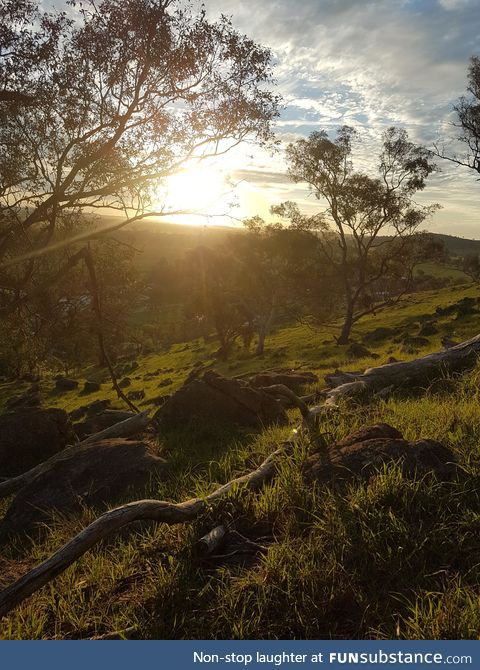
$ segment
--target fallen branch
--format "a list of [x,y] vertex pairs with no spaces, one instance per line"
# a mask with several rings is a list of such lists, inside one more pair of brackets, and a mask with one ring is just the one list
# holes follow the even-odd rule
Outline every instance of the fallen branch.
[[83,444],[100,441],[100,440],[107,439],[132,436],[146,429],[149,423],[149,409],[142,412],[113,425],[99,432],[89,436],[78,444]]
[[474,366],[480,353],[480,334],[470,339],[446,350],[437,352],[409,361],[398,362],[370,368],[362,373],[341,373],[329,376],[329,380],[340,381],[340,384],[327,391],[326,406],[335,405],[339,399],[346,397],[361,396],[370,396],[390,387],[392,390],[406,385],[417,386],[430,382],[447,373],[463,371]]
[[[124,505],[103,514],[45,561],[0,593],[0,616],[4,616],[17,605],[60,574],[95,545],[129,523],[141,520],[151,520],[171,525],[192,521],[212,503],[228,495],[235,487],[242,486],[252,489],[258,488],[273,475],[277,457],[293,446],[296,440],[297,430],[282,447],[274,452],[254,471],[230,481],[204,498],[194,498],[181,503],[172,503],[154,500],[141,500]],[[362,374],[350,373],[355,375],[355,379],[327,391],[326,405],[307,409],[309,419],[324,409],[335,405],[336,400],[342,397],[376,393],[390,386],[394,388],[411,381],[418,383],[447,372],[463,370],[474,365],[480,352],[480,335],[447,350],[428,355],[413,361],[394,363],[368,369]],[[11,481],[0,483],[0,490]],[[52,458],[59,458],[66,450]]]
[[219,525],[214,528],[208,533],[198,540],[196,547],[197,553],[202,558],[211,554],[221,545],[225,538],[226,532],[227,532],[225,526]]
[[145,429],[149,423],[149,411],[146,410],[140,414],[137,414],[104,430],[94,434],[88,437],[84,440],[59,452],[47,460],[41,463],[22,474],[12,478],[4,480],[0,484],[0,499],[8,496],[16,492],[21,488],[31,482],[37,475],[41,474],[50,468],[52,464],[69,456],[77,450],[79,446],[96,442],[106,439],[113,438],[127,437],[138,433]]
[[293,446],[295,438],[295,432],[291,439],[265,459],[256,470],[232,480],[219,488],[204,498],[194,498],[181,503],[175,503],[153,500],[141,500],[127,504],[106,512],[89,525],[50,557],[0,593],[0,616],[4,616],[17,605],[59,575],[95,545],[128,524],[140,520],[150,520],[171,525],[192,521],[212,503],[226,496],[237,487],[242,486],[252,489],[257,489],[274,474],[275,459]]
[[303,418],[307,423],[311,417],[309,408],[303,400],[299,397],[289,388],[283,384],[275,384],[269,386],[263,387],[260,389],[276,397],[283,397],[287,399],[295,406],[299,409]]

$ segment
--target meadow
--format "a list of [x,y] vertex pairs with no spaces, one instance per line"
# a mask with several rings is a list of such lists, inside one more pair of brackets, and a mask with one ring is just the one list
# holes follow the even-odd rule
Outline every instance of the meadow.
[[[378,398],[366,404],[344,404],[321,420],[315,433],[301,439],[292,455],[279,460],[277,476],[257,492],[238,489],[191,524],[168,527],[151,523],[137,524],[97,547],[1,621],[0,636],[7,639],[86,638],[105,636],[143,638],[476,638],[479,629],[478,552],[480,451],[479,368],[457,378],[446,378],[428,388],[401,391],[384,400]],[[438,332],[429,338],[429,344],[410,351],[390,336],[369,346],[375,356],[352,361],[332,338],[332,330],[296,325],[279,328],[268,340],[265,356],[259,360],[239,349],[228,363],[215,363],[215,369],[230,377],[272,368],[316,371],[320,378],[336,369],[359,370],[385,362],[389,356],[405,360],[440,349],[443,334],[461,341],[479,330],[480,313],[457,318],[434,311],[478,294],[477,286],[465,285],[408,295],[397,306],[360,320],[353,336],[358,341],[379,327],[414,336],[425,320],[435,315]],[[291,427],[271,428],[258,432],[197,425],[150,435],[156,449],[168,462],[167,477],[126,498],[147,497],[175,501],[206,495],[217,485],[250,470],[286,440]],[[330,443],[361,426],[385,422],[400,430],[406,439],[431,438],[439,441],[457,453],[461,464],[455,479],[447,483],[430,478],[407,478],[396,463],[382,468],[368,485],[351,483],[347,488],[305,483],[300,467],[319,440]],[[163,353],[138,358],[131,388],[145,391],[142,409],[158,394],[158,383],[168,376],[172,383],[162,389],[170,393],[179,387],[197,362],[214,364],[212,346],[196,340],[175,345]],[[47,528],[41,541],[15,542],[4,549],[0,561],[0,580],[4,586],[45,558],[98,514],[87,507],[79,518],[59,518]],[[211,558],[201,559],[196,552],[198,538],[219,522],[237,533],[237,542]],[[84,401],[75,390],[58,396],[49,380],[41,384],[45,405],[74,410]],[[1,384],[2,400],[23,391],[22,385]],[[91,399],[110,397],[118,405],[108,382]],[[92,378],[96,370],[87,368],[78,379]],[[297,410],[289,411],[291,426],[300,419]]]

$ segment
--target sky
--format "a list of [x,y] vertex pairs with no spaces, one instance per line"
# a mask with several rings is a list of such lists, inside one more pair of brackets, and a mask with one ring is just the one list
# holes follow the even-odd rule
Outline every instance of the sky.
[[[285,107],[275,129],[282,144],[275,156],[251,146],[233,152],[221,165],[222,174],[230,174],[236,186],[232,195],[239,205],[232,213],[236,217],[258,214],[268,217],[269,205],[293,199],[307,212],[313,212],[320,205],[306,189],[289,181],[285,174],[284,150],[287,143],[321,128],[333,133],[339,125],[348,124],[359,130],[361,144],[357,150],[357,168],[373,171],[382,131],[392,125],[404,127],[414,141],[430,146],[452,135],[453,103],[466,89],[469,57],[480,52],[480,0],[258,0],[206,0],[207,12],[212,19],[221,13],[231,16],[234,26],[273,51],[278,91],[283,97]],[[480,239],[480,186],[472,171],[439,161],[441,169],[418,199],[423,204],[437,202],[443,207],[432,219],[428,229],[432,231]]]

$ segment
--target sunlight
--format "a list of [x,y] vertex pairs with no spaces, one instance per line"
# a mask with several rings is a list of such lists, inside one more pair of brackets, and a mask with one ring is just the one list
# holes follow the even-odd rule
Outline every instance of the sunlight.
[[227,174],[212,166],[202,165],[186,169],[170,177],[158,187],[152,198],[152,206],[157,210],[163,209],[167,211],[184,211],[185,213],[173,216],[173,220],[190,224],[205,225],[210,218],[221,219],[231,211],[233,196],[233,186],[229,183]]

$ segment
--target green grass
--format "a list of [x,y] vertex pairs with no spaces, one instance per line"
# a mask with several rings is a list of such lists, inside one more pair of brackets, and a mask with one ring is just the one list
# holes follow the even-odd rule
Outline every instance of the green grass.
[[[0,621],[0,637],[6,639],[82,638],[135,628],[131,636],[139,638],[478,638],[480,634],[480,566],[478,562],[480,521],[480,368],[464,376],[365,405],[346,405],[324,416],[318,430],[330,442],[363,425],[384,421],[399,429],[407,439],[429,438],[441,441],[458,455],[461,465],[456,480],[444,484],[432,478],[408,479],[395,463],[379,472],[369,485],[354,484],[342,489],[326,485],[309,486],[301,477],[301,466],[306,454],[315,449],[315,438],[302,440],[292,455],[281,459],[276,477],[258,492],[239,490],[215,505],[192,524],[168,527],[148,523],[125,532],[93,549],[68,570]],[[197,426],[158,436],[160,451],[169,462],[167,480],[152,482],[150,488],[137,495],[177,501],[208,493],[217,485],[254,468],[287,437],[290,427],[274,428],[258,433]],[[226,374],[241,374],[271,367],[290,367],[316,370],[321,375],[335,368],[358,369],[384,362],[389,355],[406,359],[438,349],[443,333],[462,340],[479,331],[480,315],[475,314],[456,320],[446,316],[436,320],[439,330],[419,352],[406,354],[391,338],[371,348],[380,357],[349,361],[328,330],[315,331],[301,325],[281,328],[269,338],[267,355],[261,360],[238,351],[232,360],[215,367]],[[196,341],[178,345],[161,354],[138,359],[139,367],[130,375],[133,389],[144,388],[148,397],[177,388],[198,360],[210,362],[214,347]],[[423,318],[467,295],[477,296],[477,289],[461,287],[409,296],[402,304],[359,322],[353,336],[358,340],[379,325],[415,335]],[[5,585],[44,559],[97,515],[88,509],[79,517],[59,520],[46,529],[42,541],[2,547],[0,582]],[[193,550],[199,537],[220,522],[265,546],[265,551],[201,562]],[[75,392],[55,396],[48,381],[44,391],[48,404],[72,408],[98,397],[114,396],[106,383],[99,394],[80,399]],[[144,381],[143,377],[158,369],[174,369]],[[170,376],[173,385],[159,390],[158,381]],[[4,399],[15,390],[4,383],[2,390]],[[298,421],[298,412],[291,411],[291,423]]]

